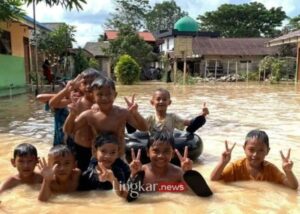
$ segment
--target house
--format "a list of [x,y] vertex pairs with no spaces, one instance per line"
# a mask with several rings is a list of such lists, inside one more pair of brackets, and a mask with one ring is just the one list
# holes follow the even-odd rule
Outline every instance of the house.
[[[100,69],[110,77],[112,76],[112,71],[111,67],[112,65],[111,58],[105,53],[105,49],[109,48],[109,43],[114,40],[117,39],[118,35],[118,31],[112,30],[106,30],[104,33],[103,40],[105,41],[95,42],[87,42],[84,47],[84,49],[91,53],[98,62],[100,66]],[[154,51],[155,51],[156,47],[156,40],[152,33],[147,31],[143,31],[145,32],[138,32],[138,35],[146,42],[152,46]]]
[[93,57],[97,60],[100,67],[100,70],[104,72],[107,76],[111,77],[111,60],[109,56],[105,53],[105,48],[106,50],[109,46],[109,42],[107,41],[103,41],[99,42],[87,42],[84,47],[85,50],[92,54]]
[[232,73],[245,72],[249,72],[258,70],[258,62],[264,57],[268,55],[276,55],[279,49],[275,48],[269,48],[265,47],[265,43],[271,39],[265,38],[221,38],[218,32],[207,32],[199,31],[199,24],[187,15],[178,20],[175,24],[173,29],[162,31],[157,34],[158,38],[163,41],[160,46],[161,53],[166,54],[173,63],[174,79],[178,69],[184,72],[184,76],[188,72],[193,75],[199,75],[203,77],[212,77],[217,78]]
[[[138,32],[138,34],[143,40],[149,44],[154,45],[155,45],[156,40],[152,33],[147,31],[143,31],[145,32]],[[104,40],[109,41],[115,40],[116,39],[118,35],[118,31],[112,30],[106,30],[104,33]]]
[[281,45],[285,44],[296,43],[297,45],[297,50],[296,65],[297,63],[295,74],[295,81],[299,82],[300,80],[300,30],[295,30],[297,31],[294,31],[279,37],[274,39],[267,42],[266,43],[268,47],[272,47]]
[[[30,40],[31,31],[34,29],[33,19],[27,16],[24,16],[23,19],[15,20],[4,22],[0,22],[0,83],[0,89],[16,88],[20,88],[25,87],[26,84],[31,82],[31,76],[30,72],[32,69],[32,58]],[[50,31],[51,30],[37,22],[36,23],[37,28],[43,30]]]

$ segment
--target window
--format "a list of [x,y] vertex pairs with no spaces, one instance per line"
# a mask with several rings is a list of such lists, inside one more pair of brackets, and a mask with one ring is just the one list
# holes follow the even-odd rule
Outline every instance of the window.
[[12,54],[11,47],[11,37],[10,32],[2,30],[0,32],[0,54],[7,54],[11,55]]

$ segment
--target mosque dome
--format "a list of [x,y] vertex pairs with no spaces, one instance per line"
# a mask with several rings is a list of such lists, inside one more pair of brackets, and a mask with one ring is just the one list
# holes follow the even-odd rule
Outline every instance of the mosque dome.
[[179,31],[184,31],[197,32],[199,30],[199,26],[198,22],[195,21],[195,20],[188,16],[185,16],[181,18],[175,23],[174,28],[175,29]]

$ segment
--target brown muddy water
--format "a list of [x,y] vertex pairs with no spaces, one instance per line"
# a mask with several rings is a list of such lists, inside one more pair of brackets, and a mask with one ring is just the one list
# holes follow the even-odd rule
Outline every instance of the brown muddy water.
[[[204,151],[195,164],[195,168],[206,178],[214,193],[212,198],[200,198],[190,193],[159,193],[143,194],[139,200],[130,204],[115,195],[113,191],[102,192],[94,191],[83,193],[75,193],[55,196],[47,203],[42,203],[37,201],[39,187],[19,186],[0,195],[0,213],[73,213],[127,213],[131,212],[142,213],[203,213],[299,213],[300,207],[300,190],[294,191],[281,186],[264,182],[239,182],[228,184],[209,181],[209,175],[217,163],[224,148],[224,140],[237,143],[232,155],[232,161],[244,156],[242,145],[246,134],[253,129],[259,128],[264,130],[269,134],[271,150],[266,159],[281,168],[280,150],[286,151],[291,148],[291,158],[294,162],[293,170],[299,180],[300,172],[300,85],[275,85],[236,83],[207,83],[193,86],[178,86],[162,84],[146,84],[131,86],[117,86],[118,96],[115,103],[125,107],[124,97],[136,93],[140,112],[144,115],[154,112],[149,102],[152,92],[160,86],[170,90],[173,102],[169,108],[169,112],[175,112],[184,117],[191,118],[201,112],[203,102],[206,102],[210,112],[205,125],[197,131],[204,143]],[[16,172],[10,163],[13,148],[20,143],[26,142],[34,144],[38,149],[40,157],[46,156],[52,142],[53,118],[51,114],[44,111],[43,105],[36,102],[32,95],[23,95],[0,100],[0,183],[9,175]]]

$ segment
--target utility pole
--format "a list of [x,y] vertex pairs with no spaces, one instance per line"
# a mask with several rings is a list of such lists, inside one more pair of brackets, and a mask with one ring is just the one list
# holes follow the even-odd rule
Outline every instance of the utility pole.
[[38,43],[37,39],[36,26],[36,19],[35,0],[33,0],[33,11],[34,27],[34,37],[35,43],[34,52],[35,64],[35,68],[36,84],[35,95],[38,95],[39,93],[39,83],[38,66],[38,56],[37,52],[38,48],[37,50]]

